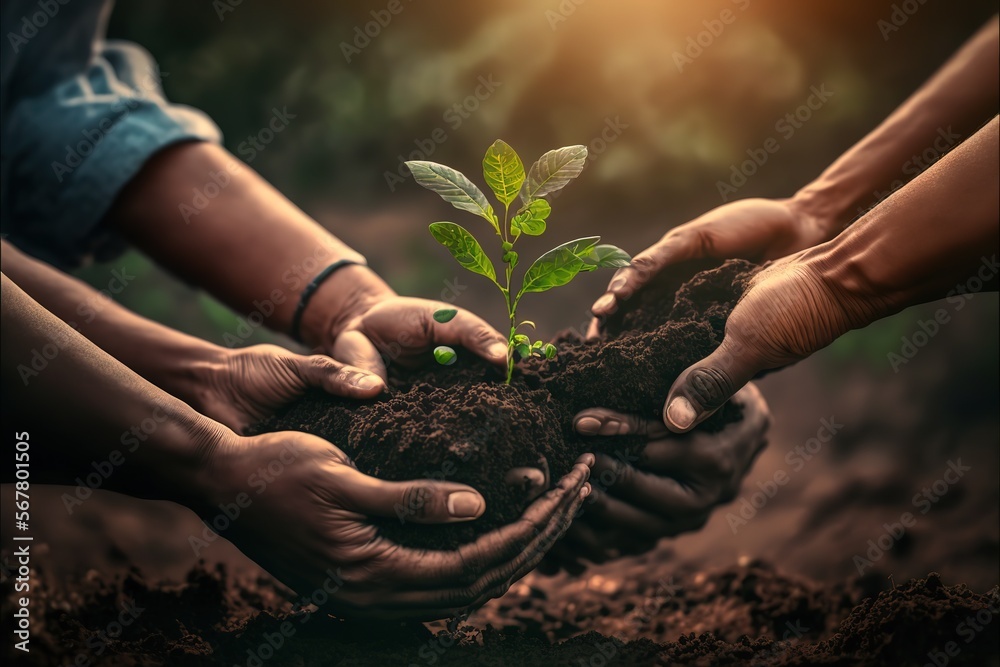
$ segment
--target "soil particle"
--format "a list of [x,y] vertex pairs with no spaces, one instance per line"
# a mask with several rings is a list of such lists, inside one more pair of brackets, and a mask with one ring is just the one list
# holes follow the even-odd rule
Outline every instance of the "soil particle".
[[[678,571],[673,562],[644,563],[640,579],[625,577],[613,587],[609,581],[536,579],[536,584],[548,591],[545,600],[523,581],[506,597],[484,608],[454,631],[439,623],[426,626],[370,625],[338,620],[312,608],[298,610],[267,579],[235,578],[224,568],[195,568],[181,585],[151,585],[135,570],[123,577],[107,578],[95,573],[74,585],[54,584],[42,567],[37,572],[29,659],[8,641],[5,653],[13,664],[52,665],[68,664],[201,666],[206,665],[328,666],[409,665],[601,665],[925,665],[954,641],[948,665],[992,665],[998,661],[998,596],[975,593],[963,585],[945,586],[936,573],[872,595],[869,581],[858,579],[842,584],[824,584],[784,574],[759,561],[714,571]],[[4,632],[11,633],[16,595],[9,579],[2,584]],[[130,623],[117,630],[123,608],[135,610]]]
[[[350,402],[313,391],[253,431],[301,430],[318,435],[341,447],[364,473],[391,480],[422,478],[443,479],[468,484],[481,491],[486,501],[486,513],[474,522],[431,526],[406,523],[421,512],[420,498],[397,510],[398,517],[378,521],[382,533],[403,545],[431,549],[452,549],[518,517],[530,500],[525,488],[506,486],[503,480],[510,467],[537,466],[547,470],[552,483],[564,475],[582,453],[640,449],[640,437],[582,438],[572,430],[572,415],[587,407],[604,407],[659,420],[667,391],[682,370],[712,352],[721,341],[726,318],[758,267],[735,259],[683,282],[673,275],[630,308],[620,323],[610,326],[607,341],[585,341],[568,332],[558,335],[559,353],[554,360],[527,360],[520,365],[511,386],[504,386],[497,370],[465,354],[455,366],[408,371],[394,368],[389,394],[369,403]],[[741,418],[739,407],[730,403],[699,427],[712,433]]]

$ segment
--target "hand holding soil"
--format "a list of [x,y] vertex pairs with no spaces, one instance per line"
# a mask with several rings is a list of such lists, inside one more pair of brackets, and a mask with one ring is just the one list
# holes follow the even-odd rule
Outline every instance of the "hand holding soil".
[[279,580],[304,597],[321,588],[329,594],[328,610],[343,616],[429,620],[459,615],[505,593],[511,584],[536,566],[552,543],[562,535],[590,490],[587,480],[593,456],[582,456],[556,486],[527,508],[521,519],[449,552],[407,549],[381,536],[368,517],[397,517],[400,506],[409,509],[408,520],[414,524],[439,524],[472,521],[486,510],[482,496],[468,485],[436,480],[384,481],[361,473],[341,450],[320,438],[295,431],[244,438],[225,437],[217,446],[203,475],[212,481],[206,521],[210,526],[219,508],[236,501],[242,509],[223,535]]
[[618,270],[612,278],[605,293],[591,306],[595,318],[591,333],[597,335],[599,318],[609,316],[660,273],[690,260],[741,258],[757,262],[776,259],[813,246],[832,238],[837,233],[833,222],[813,212],[807,202],[793,198],[781,200],[747,199],[725,204],[667,232],[661,240],[633,258],[631,266]]
[[[820,350],[845,333],[919,303],[941,298],[955,285],[975,274],[998,245],[996,200],[998,163],[997,146],[1000,121],[996,116],[977,133],[914,180],[905,190],[891,197],[834,240],[778,261],[755,275],[725,324],[725,336],[719,348],[681,373],[669,391],[662,419],[675,432],[687,432],[716,411],[738,390],[760,372],[787,366]],[[941,228],[939,211],[949,210],[948,230]],[[996,271],[987,285],[996,290]],[[978,196],[965,197],[971,188]]]
[[457,309],[453,319],[446,323],[436,321],[433,313],[452,307],[442,302],[416,298],[391,297],[377,302],[350,320],[334,340],[330,352],[333,357],[369,371],[383,378],[387,377],[386,364],[383,358],[410,368],[426,363],[431,359],[430,352],[436,345],[461,346],[490,363],[501,366],[507,362],[507,340],[482,319],[463,309]]
[[752,382],[734,396],[733,401],[742,408],[743,419],[714,434],[697,432],[679,436],[666,429],[662,422],[600,408],[581,411],[573,420],[577,432],[585,436],[642,436],[648,440],[631,462],[606,454],[598,454],[593,473],[595,488],[583,512],[547,559],[550,564],[557,564],[572,572],[582,570],[581,557],[595,563],[602,563],[619,556],[642,553],[654,547],[659,540],[702,528],[715,508],[732,500],[758,454],[766,444],[766,433],[771,421],[767,403]]
[[246,348],[231,350],[219,348],[217,360],[204,366],[197,391],[198,399],[194,402],[202,413],[239,432],[266,417],[305,393],[310,388],[319,388],[333,395],[359,400],[372,398],[385,389],[385,383],[377,374],[341,363],[325,355],[300,356],[276,345],[257,345]]

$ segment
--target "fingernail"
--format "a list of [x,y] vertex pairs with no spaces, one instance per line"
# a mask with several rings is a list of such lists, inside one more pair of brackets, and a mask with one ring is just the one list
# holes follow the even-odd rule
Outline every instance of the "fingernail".
[[449,494],[447,501],[447,506],[450,516],[457,518],[478,518],[483,512],[485,507],[482,497],[476,493],[465,491],[460,491]]
[[592,417],[582,417],[576,423],[576,430],[580,433],[586,435],[595,435],[601,430],[601,421]]
[[585,483],[581,489],[581,498],[585,498],[590,495],[592,488],[589,482]]
[[384,382],[377,375],[361,375],[355,382],[355,387],[364,390],[369,390],[384,387]]
[[667,419],[677,428],[682,429],[687,429],[692,425],[696,418],[696,413],[692,405],[689,400],[682,396],[678,396],[670,402],[666,412]]
[[614,312],[616,303],[616,298],[614,294],[608,293],[597,300],[591,309],[596,313],[603,314],[609,314]]
[[609,284],[608,289],[609,292],[613,292],[618,290],[622,288],[628,281],[627,276],[620,274],[613,277]]
[[499,342],[497,342],[490,345],[487,351],[490,356],[497,359],[506,359],[507,355],[507,344]]

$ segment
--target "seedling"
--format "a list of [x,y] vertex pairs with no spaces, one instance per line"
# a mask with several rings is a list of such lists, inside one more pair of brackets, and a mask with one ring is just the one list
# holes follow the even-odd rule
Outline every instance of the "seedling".
[[[544,198],[560,190],[582,172],[587,156],[587,148],[581,145],[569,146],[546,152],[526,173],[521,160],[512,147],[498,139],[487,151],[483,161],[483,177],[504,210],[502,222],[482,191],[462,173],[444,165],[426,161],[405,162],[417,182],[457,208],[474,214],[486,220],[500,239],[505,280],[498,280],[494,265],[474,236],[462,226],[452,222],[434,222],[429,227],[432,236],[447,249],[464,268],[487,278],[499,288],[505,300],[509,317],[506,384],[511,382],[516,355],[523,359],[533,355],[552,359],[557,353],[555,346],[539,341],[532,342],[529,336],[518,331],[522,327],[535,328],[535,323],[527,320],[517,322],[517,308],[524,294],[545,291],[569,283],[577,274],[603,267],[618,268],[629,266],[630,256],[614,245],[601,244],[598,236],[580,238],[555,247],[537,258],[523,275],[521,287],[515,291],[512,287],[512,275],[520,260],[514,246],[522,235],[539,236],[545,232],[552,205]],[[455,363],[454,350],[438,347],[434,352],[437,362],[444,364]],[[441,309],[433,315],[438,322],[448,322],[455,314],[455,309]],[[519,197],[521,206],[511,215],[511,206]]]

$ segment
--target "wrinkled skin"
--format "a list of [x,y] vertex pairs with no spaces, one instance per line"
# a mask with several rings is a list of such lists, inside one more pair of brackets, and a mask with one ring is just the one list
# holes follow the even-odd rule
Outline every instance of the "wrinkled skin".
[[280,408],[303,395],[309,387],[320,388],[333,395],[354,399],[368,399],[377,396],[385,387],[384,381],[375,374],[339,362],[325,355],[300,355],[274,345],[256,345],[236,350],[226,350],[216,363],[209,364],[202,374],[203,380],[197,387],[199,411],[239,432],[271,415]]
[[386,378],[386,363],[399,363],[408,368],[429,362],[431,350],[437,345],[461,346],[494,365],[501,366],[506,363],[507,339],[476,315],[461,308],[448,323],[440,323],[433,319],[434,311],[455,307],[444,302],[415,298],[394,296],[376,302],[350,319],[335,337],[329,351],[334,358]]
[[[760,199],[747,199],[729,203],[714,209],[691,221],[670,230],[655,244],[634,257],[629,267],[618,270],[611,280],[606,292],[591,306],[595,318],[606,317],[611,314],[662,271],[687,260],[708,258],[720,260],[739,258],[758,262],[779,258],[828,240],[833,234],[830,223],[810,214],[793,199],[774,200]],[[598,320],[594,320],[591,333],[596,334]]]
[[[574,420],[575,429],[583,435],[643,435],[649,439],[634,463],[599,454],[593,470],[594,491],[565,537],[550,553],[542,571],[553,572],[561,567],[574,574],[583,571],[582,558],[600,564],[619,556],[639,554],[654,548],[659,539],[697,530],[703,527],[716,507],[733,499],[756,457],[766,444],[766,432],[770,422],[769,410],[758,389],[750,383],[734,398],[743,408],[743,419],[714,434],[694,433],[680,436],[672,433],[660,422],[599,408],[584,410]],[[614,479],[606,489],[599,480]]]
[[[481,496],[470,487],[452,482],[427,480],[387,482],[360,473],[345,454],[325,440],[303,433],[284,432],[230,440],[217,448],[204,474],[214,480],[215,498],[201,513],[208,525],[219,513],[218,503],[230,503],[242,492],[252,499],[222,535],[299,595],[310,597],[323,586],[331,598],[326,607],[333,613],[354,617],[427,620],[456,616],[503,594],[511,584],[536,566],[555,540],[564,533],[590,489],[587,481],[594,456],[585,454],[565,477],[528,507],[520,519],[452,552],[412,550],[384,539],[367,520],[368,516],[397,517],[397,505],[416,508],[411,519],[415,523],[439,523],[472,520],[485,509]],[[464,500],[452,507],[448,497],[458,492]]]

